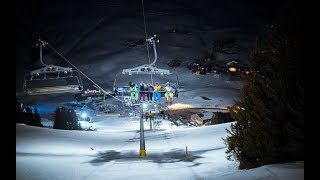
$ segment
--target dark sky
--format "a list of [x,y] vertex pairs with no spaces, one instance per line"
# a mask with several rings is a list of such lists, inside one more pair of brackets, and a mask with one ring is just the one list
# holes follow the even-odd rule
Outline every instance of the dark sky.
[[[136,18],[142,20],[141,0],[114,0],[110,1],[98,0],[91,1],[69,0],[16,0],[16,89],[19,93],[22,89],[23,75],[38,66],[39,51],[35,45],[38,35],[50,42],[54,47],[58,47],[61,53],[68,57],[75,57],[80,50],[79,46],[86,42],[79,41],[70,49],[63,48],[65,44],[75,40],[80,33],[84,34],[85,38],[91,36],[90,31],[83,33],[85,26],[103,19],[103,21],[98,28],[108,28],[110,24],[130,18]],[[250,34],[254,38],[263,34],[263,27],[272,20],[280,4],[278,1],[230,0],[163,0],[159,1],[149,0],[144,0],[144,4],[147,22],[150,30],[157,31],[157,20],[172,18],[183,16],[187,16],[193,20],[183,22],[184,27],[210,27],[220,29],[237,27]],[[124,36],[114,31],[112,36]],[[99,48],[98,42],[95,47],[89,48]],[[103,37],[89,37],[98,39]],[[138,27],[143,27],[142,22]],[[78,65],[82,65],[79,59]],[[127,30],[132,32],[132,29]]]

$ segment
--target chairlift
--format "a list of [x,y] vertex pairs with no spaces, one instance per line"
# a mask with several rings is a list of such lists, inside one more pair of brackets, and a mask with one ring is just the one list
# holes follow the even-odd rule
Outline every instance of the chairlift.
[[42,60],[42,48],[49,44],[39,38],[40,54],[40,61],[43,67],[43,68],[32,71],[24,76],[24,83],[23,88],[25,92],[29,95],[42,95],[47,94],[70,93],[78,93],[83,91],[83,86],[80,74],[79,72],[69,67],[63,67],[50,64],[50,65],[45,64]]
[[[174,90],[174,97],[178,97],[179,87],[179,79],[177,74],[175,74],[171,73],[168,69],[162,69],[155,66],[157,59],[156,42],[159,43],[159,40],[155,40],[156,36],[155,34],[154,36],[148,39],[146,39],[146,42],[149,43],[153,45],[154,55],[154,61],[150,64],[145,64],[137,67],[125,69],[122,70],[121,75],[119,72],[116,76],[113,84],[113,88],[114,94],[120,96],[123,102],[124,102],[129,105],[134,105],[131,102],[130,90],[128,84],[130,82],[134,82],[138,83],[143,82],[146,84],[149,83],[153,86],[154,86],[154,81],[152,77],[154,75],[156,75],[156,80],[155,82],[159,82],[159,84],[163,87],[160,91],[161,93],[161,97],[164,97],[165,91],[164,87],[168,86],[172,87]],[[176,76],[176,83],[168,82],[168,80],[160,77],[167,76],[171,76],[172,78],[172,74]],[[119,83],[117,86],[117,80],[123,75],[125,75],[125,79],[121,80],[126,82],[126,84],[119,85]],[[150,74],[151,78],[146,76]],[[133,78],[132,75],[136,75]]]

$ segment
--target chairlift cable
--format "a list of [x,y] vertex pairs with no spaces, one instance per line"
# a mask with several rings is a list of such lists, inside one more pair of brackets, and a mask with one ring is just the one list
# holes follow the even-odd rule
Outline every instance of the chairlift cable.
[[[47,45],[60,56],[67,62],[75,69],[85,77],[97,87],[106,95],[107,95],[123,103],[121,104],[124,104],[124,101],[118,98],[107,92],[96,83],[89,77],[85,74],[79,69],[68,60],[54,48],[47,42],[41,40],[41,43],[45,44],[46,45]],[[42,39],[40,35],[38,33],[34,32],[36,36],[37,35],[40,39]],[[40,57],[42,62],[40,62],[44,65],[45,65],[42,60],[42,57]],[[129,106],[129,107],[132,111],[133,108]]]
[[96,83],[89,77],[80,70],[68,60],[55,49],[48,43],[47,45],[59,55],[74,68],[85,77],[91,82],[95,85],[101,90],[102,90],[104,94],[108,95],[117,100],[123,102],[123,101],[118,98],[117,98],[111,94],[107,92]]
[[[142,7],[143,13],[144,25],[145,37],[146,41],[148,38],[147,34],[147,30],[145,18],[144,5],[144,1],[142,0],[141,3],[142,1]],[[146,42],[147,51],[148,57],[148,61],[150,65],[150,55],[148,42]],[[150,75],[151,79],[151,83],[153,84],[153,78],[151,73]]]

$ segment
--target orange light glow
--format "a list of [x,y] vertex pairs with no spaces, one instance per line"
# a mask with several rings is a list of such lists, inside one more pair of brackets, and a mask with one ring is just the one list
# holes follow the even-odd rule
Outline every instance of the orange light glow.
[[173,104],[167,108],[171,109],[169,110],[173,110],[186,109],[194,107],[190,104],[189,104],[175,103],[177,104]]
[[236,72],[236,68],[232,67],[230,67],[229,70],[231,72]]

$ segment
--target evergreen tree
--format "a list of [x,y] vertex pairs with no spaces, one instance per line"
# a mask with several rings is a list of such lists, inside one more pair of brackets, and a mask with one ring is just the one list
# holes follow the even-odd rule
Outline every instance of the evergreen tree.
[[31,108],[30,107],[26,107],[25,111],[24,115],[25,114],[26,121],[26,125],[32,125],[32,123],[34,119],[34,115]]
[[234,158],[240,162],[239,169],[256,167],[266,164],[286,162],[304,159],[304,83],[303,60],[302,56],[303,52],[303,44],[301,31],[302,23],[301,18],[294,7],[288,5],[288,9],[283,10],[283,16],[281,16],[268,27],[268,34],[265,41],[261,41],[257,40],[251,55],[250,70],[251,73],[245,77],[245,85],[241,91],[240,100],[230,110],[232,116],[237,122],[231,126],[230,134],[225,140],[228,145],[227,156],[228,160]]
[[42,127],[43,125],[41,123],[41,117],[36,106],[34,108],[34,115],[33,120],[31,124],[33,126],[37,126]]
[[56,129],[64,129],[65,125],[64,121],[66,116],[66,108],[64,107],[57,107],[55,111],[54,120],[54,124],[53,128]]
[[80,124],[78,122],[78,118],[74,110],[73,109],[69,109],[65,107],[57,107],[55,113],[55,118],[54,127],[52,128],[57,129],[75,130],[81,130]]
[[66,123],[67,129],[72,130],[78,130],[82,129],[80,127],[79,121],[78,123],[78,118],[74,110],[75,109],[68,109],[67,114],[67,119]]

